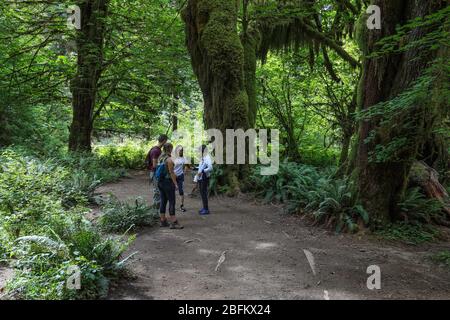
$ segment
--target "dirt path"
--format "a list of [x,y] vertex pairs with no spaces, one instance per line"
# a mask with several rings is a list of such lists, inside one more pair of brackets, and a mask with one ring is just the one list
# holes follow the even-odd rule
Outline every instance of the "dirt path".
[[[130,252],[139,251],[130,268],[136,276],[136,280],[123,282],[111,292],[110,299],[398,299],[450,299],[450,272],[429,262],[430,254],[449,247],[448,243],[414,247],[381,243],[372,239],[346,235],[336,235],[319,228],[309,227],[298,218],[284,215],[279,207],[258,204],[249,199],[218,197],[211,200],[211,215],[203,218],[197,214],[200,204],[199,198],[187,199],[188,212],[179,216],[180,222],[185,225],[185,230],[175,230],[152,228],[141,230]],[[151,199],[147,178],[144,173],[134,173],[131,178],[122,179],[119,183],[107,185],[101,188],[100,192],[111,192],[122,200],[138,196]],[[368,276],[366,272],[368,265],[378,265],[381,269],[381,290],[368,290],[366,284]],[[312,254],[315,264],[315,276],[303,250],[307,250]],[[225,260],[216,272],[217,262],[224,251]],[[190,191],[192,186],[188,185],[186,189]]]

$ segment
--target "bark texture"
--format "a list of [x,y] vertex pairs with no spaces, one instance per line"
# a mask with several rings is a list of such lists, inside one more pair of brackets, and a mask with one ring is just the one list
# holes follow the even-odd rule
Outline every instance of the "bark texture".
[[104,42],[105,20],[108,10],[108,4],[109,0],[85,0],[78,3],[81,10],[81,28],[77,33],[76,37],[77,51],[77,73],[71,82],[73,118],[70,128],[69,143],[69,150],[77,152],[91,151],[91,138],[93,126],[93,118],[97,95],[98,87],[98,82],[102,71]]
[[[411,167],[418,155],[419,151],[429,138],[435,119],[433,108],[425,104],[417,103],[414,107],[399,116],[387,125],[382,122],[380,117],[361,122],[359,128],[357,148],[355,154],[353,175],[355,179],[359,199],[371,215],[372,222],[386,223],[396,217],[396,205],[401,199],[407,186]],[[367,110],[380,102],[389,101],[411,87],[414,82],[424,71],[436,57],[436,53],[428,52],[422,52],[420,46],[402,53],[389,54],[378,58],[366,58],[363,65],[363,75],[360,83],[358,104],[361,110]],[[363,51],[366,55],[372,53],[376,48],[376,43],[384,37],[394,35],[396,26],[405,24],[409,20],[436,12],[444,7],[444,1],[384,0],[375,0],[370,3],[381,7],[382,30],[369,30],[363,26],[364,32],[361,41]],[[378,162],[370,159],[379,146],[385,146],[394,141],[397,137],[408,137],[407,147],[398,148],[396,158]],[[427,30],[418,28],[402,39],[407,43],[419,40]]]

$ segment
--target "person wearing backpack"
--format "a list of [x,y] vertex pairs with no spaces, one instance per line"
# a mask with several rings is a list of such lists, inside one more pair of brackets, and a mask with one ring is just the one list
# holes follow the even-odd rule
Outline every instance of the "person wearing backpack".
[[[163,147],[162,153],[159,159],[155,174],[155,178],[158,182],[158,186],[161,197],[160,204],[160,213],[161,227],[170,227],[170,229],[183,229],[183,226],[180,225],[176,217],[175,212],[176,199],[177,181],[174,169],[174,162],[171,156],[173,149],[173,145],[167,142]],[[170,216],[169,223],[166,217],[167,202],[169,205],[169,214]]]
[[158,182],[154,178],[155,171],[158,163],[158,160],[162,152],[161,148],[168,140],[167,135],[160,135],[158,139],[158,144],[150,149],[145,160],[146,169],[149,170],[150,186],[153,187],[153,202],[152,206],[158,210],[160,206],[160,194],[158,186]]

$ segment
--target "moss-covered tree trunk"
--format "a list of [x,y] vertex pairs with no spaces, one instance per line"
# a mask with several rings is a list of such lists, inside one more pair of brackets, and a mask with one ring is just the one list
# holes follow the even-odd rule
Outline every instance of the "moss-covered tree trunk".
[[[255,78],[256,66],[256,43],[247,35],[240,37],[237,29],[238,1],[234,0],[189,0],[183,15],[186,26],[187,45],[191,58],[193,69],[197,77],[203,94],[205,123],[207,129],[213,128],[221,130],[225,134],[225,129],[247,129],[254,125],[256,116]],[[237,166],[227,166],[225,174],[226,182],[233,191],[239,189],[239,179],[242,174],[242,167]]]
[[98,81],[102,72],[105,22],[109,0],[85,0],[78,3],[81,10],[81,28],[77,33],[76,37],[77,49],[77,73],[71,82],[73,118],[70,128],[69,143],[69,151],[91,151],[91,138],[93,126],[93,117],[98,88]]
[[[428,138],[427,133],[433,125],[433,119],[432,108],[424,104],[417,104],[407,112],[396,118],[387,125],[382,123],[380,117],[375,117],[360,123],[359,127],[357,148],[355,154],[353,176],[356,182],[357,192],[359,199],[371,215],[372,222],[384,223],[395,218],[397,211],[396,205],[403,195],[406,188],[411,167],[421,148]],[[368,110],[377,104],[381,102],[390,100],[410,87],[413,83],[424,71],[434,59],[435,55],[421,50],[421,45],[406,52],[392,54],[382,57],[365,59],[363,67],[363,75],[360,83],[358,104],[361,110]],[[395,33],[395,28],[409,20],[430,14],[442,8],[445,2],[433,0],[427,1],[403,0],[373,0],[372,4],[381,7],[382,30],[364,30],[363,50],[366,55],[374,51],[379,40]],[[391,159],[376,161],[371,157],[379,151],[380,146],[387,146],[391,144],[398,156]],[[424,30],[417,29],[403,39],[406,43],[416,41],[422,37]],[[393,143],[398,137],[407,137],[406,146],[395,147]]]

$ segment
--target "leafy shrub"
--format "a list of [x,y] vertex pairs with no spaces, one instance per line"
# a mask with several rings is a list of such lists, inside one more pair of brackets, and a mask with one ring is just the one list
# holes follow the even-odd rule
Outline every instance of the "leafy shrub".
[[5,237],[4,236],[4,232],[0,227],[0,265],[6,263],[8,259],[9,253],[8,247],[8,243]]
[[[12,149],[8,149],[0,153],[0,232],[1,253],[15,269],[15,277],[6,287],[21,298],[32,299],[80,299],[101,297],[105,294],[109,280],[117,275],[123,265],[119,258],[126,248],[128,240],[104,238],[94,226],[84,218],[89,194],[95,184],[89,174],[80,169],[74,173],[83,176],[86,181],[81,183],[80,178],[72,175],[73,167],[64,164],[66,160],[52,159],[43,161],[23,154]],[[67,268],[73,265],[79,266],[81,273],[81,290],[68,290],[65,285],[68,277]]]
[[76,171],[85,173],[87,177],[90,177],[92,181],[99,181],[101,184],[115,181],[127,174],[125,168],[110,167],[100,158],[94,154],[86,154],[80,153],[78,154],[66,154],[64,157],[58,158],[60,165],[71,168],[73,172]]
[[384,227],[380,229],[375,231],[375,235],[376,234],[388,240],[399,241],[408,244],[416,245],[437,240],[440,234],[438,230],[434,227],[430,225],[426,225],[418,223],[416,224],[404,222],[397,222]]
[[298,205],[298,207],[305,206],[310,202],[307,194],[315,185],[321,177],[317,169],[311,166],[298,164],[290,162],[282,162],[280,166],[278,174],[265,176],[260,175],[258,169],[255,170],[250,178],[255,189],[257,195],[263,197],[265,202],[277,201],[278,202],[284,202],[295,201]]
[[348,231],[353,232],[358,230],[357,222],[361,220],[366,226],[369,222],[369,215],[361,205],[355,205],[355,200],[352,193],[352,184],[346,179],[341,179],[337,180],[331,179],[320,179],[315,190],[309,192],[310,203],[306,206],[306,210],[310,211],[315,220],[320,223],[335,224],[337,232],[344,231]]
[[225,174],[223,165],[215,165],[213,170],[211,173],[209,180],[208,191],[210,196],[216,196],[220,194],[231,194],[230,192],[232,191],[230,186],[225,183],[224,178],[224,174]]
[[270,176],[260,176],[256,170],[251,179],[255,188],[256,194],[264,198],[265,202],[277,201],[286,204],[286,211],[291,213],[301,211],[313,217],[319,223],[325,223],[328,225],[336,225],[336,232],[345,231],[357,231],[358,227],[357,223],[360,218],[367,225],[369,221],[368,213],[360,205],[356,205],[351,192],[352,186],[348,180],[336,180],[332,178],[333,170],[319,170],[312,166],[287,162],[283,162],[280,166],[278,174]]
[[432,260],[438,263],[444,264],[445,266],[450,267],[450,250],[445,250],[447,251],[443,251],[433,256],[432,255]]
[[116,145],[111,145],[97,146],[94,150],[97,155],[102,162],[106,165],[110,167],[132,169],[144,169],[144,161],[148,151],[147,146],[129,143],[128,144]]
[[442,215],[442,204],[438,201],[434,199],[427,199],[423,193],[421,193],[419,188],[411,188],[413,189],[408,189],[402,202],[399,203],[399,207],[401,211],[406,217],[410,221],[417,221],[423,223],[431,223],[433,218]]
[[150,226],[155,223],[155,219],[158,215],[153,209],[146,204],[142,198],[136,198],[132,203],[124,202],[120,202],[117,198],[113,197],[102,208],[103,215],[99,218],[99,225],[104,231],[113,232],[123,232],[142,226]]

